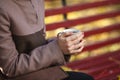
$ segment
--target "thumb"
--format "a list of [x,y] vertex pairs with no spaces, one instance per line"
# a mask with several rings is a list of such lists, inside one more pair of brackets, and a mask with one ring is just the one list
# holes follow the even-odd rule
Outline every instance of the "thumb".
[[67,37],[72,35],[74,33],[70,32],[63,32],[61,36],[63,37]]

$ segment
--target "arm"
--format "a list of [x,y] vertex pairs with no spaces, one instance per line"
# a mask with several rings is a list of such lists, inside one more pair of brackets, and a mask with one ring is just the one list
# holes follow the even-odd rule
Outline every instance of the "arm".
[[24,74],[29,72],[34,71],[47,67],[52,66],[50,65],[63,64],[65,62],[63,54],[60,49],[56,40],[54,40],[45,45],[39,47],[33,50],[29,53],[18,53],[18,51],[17,51],[14,43],[12,39],[10,28],[10,23],[9,16],[2,10],[0,10],[0,66],[2,69],[4,73],[4,75],[6,75],[10,77],[19,75]]
[[[68,61],[69,62],[71,55],[65,55],[64,53],[61,48],[60,48],[62,52],[62,54],[64,54],[65,62],[66,60],[65,65]],[[46,41],[50,42],[53,41],[58,38],[56,38],[55,36],[55,38],[51,38]],[[58,41],[57,42],[58,44]]]

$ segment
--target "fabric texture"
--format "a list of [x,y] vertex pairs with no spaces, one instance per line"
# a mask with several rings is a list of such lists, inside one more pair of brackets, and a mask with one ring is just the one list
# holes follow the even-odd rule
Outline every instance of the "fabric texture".
[[57,41],[54,39],[50,41],[46,40],[45,37],[45,33],[44,14],[44,0],[0,0],[0,68],[2,68],[2,73],[6,78],[14,80],[51,80],[62,79],[66,77],[67,77],[67,75],[59,66],[66,63],[65,58],[65,57],[62,52],[58,45]]

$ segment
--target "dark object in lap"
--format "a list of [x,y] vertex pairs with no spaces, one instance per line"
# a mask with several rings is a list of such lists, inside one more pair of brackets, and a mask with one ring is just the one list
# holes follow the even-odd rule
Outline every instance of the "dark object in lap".
[[69,76],[70,77],[63,79],[66,80],[94,80],[93,77],[87,74],[80,72],[75,72],[69,71],[67,72]]

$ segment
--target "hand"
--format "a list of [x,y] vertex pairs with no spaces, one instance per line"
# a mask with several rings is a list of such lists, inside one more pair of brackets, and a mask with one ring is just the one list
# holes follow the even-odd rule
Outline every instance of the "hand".
[[58,43],[61,49],[65,55],[67,55],[79,53],[81,52],[84,46],[85,42],[83,39],[84,35],[82,32],[75,33],[69,32],[62,32],[64,33],[60,33],[58,36]]

